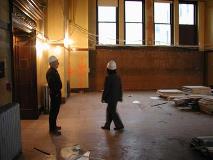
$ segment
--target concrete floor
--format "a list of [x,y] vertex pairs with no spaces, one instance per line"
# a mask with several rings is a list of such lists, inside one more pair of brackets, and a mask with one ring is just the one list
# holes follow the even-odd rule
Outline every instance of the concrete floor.
[[[94,92],[90,93],[71,94],[70,98],[61,107],[58,119],[58,124],[62,126],[62,135],[58,137],[50,136],[48,132],[48,115],[41,115],[38,120],[21,120],[22,132],[22,142],[23,154],[20,159],[29,160],[43,160],[47,159],[44,154],[32,148],[36,147],[41,150],[57,156],[57,159],[62,159],[60,155],[60,150],[64,147],[72,146],[79,143],[82,149],[91,151],[90,160],[164,160],[200,160],[204,159],[200,154],[195,151],[192,151],[189,145],[192,137],[213,135],[213,117],[199,112],[185,111],[181,111],[176,108],[172,102],[162,105],[152,106],[163,102],[165,101],[149,99],[153,96],[158,96],[153,92],[125,92],[123,99],[123,102],[118,104],[118,111],[125,126],[125,130],[122,132],[113,131],[114,125],[113,123],[110,131],[105,131],[100,128],[105,123],[105,114],[106,104],[100,103],[101,92]],[[138,100],[142,104],[135,104],[131,102]]]

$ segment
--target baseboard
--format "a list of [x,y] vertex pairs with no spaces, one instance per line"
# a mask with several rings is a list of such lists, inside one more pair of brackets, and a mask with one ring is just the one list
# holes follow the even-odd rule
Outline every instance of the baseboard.
[[61,103],[64,104],[65,104],[66,100],[66,98],[64,97],[61,98]]
[[70,91],[70,93],[76,93],[89,92],[91,90],[88,88],[71,88]]

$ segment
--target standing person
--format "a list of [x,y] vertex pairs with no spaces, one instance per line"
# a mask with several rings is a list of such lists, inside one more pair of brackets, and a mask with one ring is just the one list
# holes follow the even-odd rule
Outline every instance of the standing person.
[[62,84],[59,73],[58,73],[57,69],[59,65],[58,59],[54,56],[50,56],[48,61],[49,61],[50,68],[48,70],[46,74],[46,80],[47,80],[50,93],[51,104],[50,105],[49,122],[49,129],[50,133],[57,136],[62,134],[58,131],[62,128],[61,127],[56,125],[57,117],[59,112],[61,101],[61,92]]
[[122,101],[122,87],[120,78],[117,74],[116,71],[117,67],[116,66],[116,62],[113,60],[112,60],[108,62],[107,67],[107,74],[108,74],[105,79],[104,86],[104,90],[102,96],[102,103],[107,103],[106,117],[106,121],[105,125],[100,128],[107,130],[110,130],[110,126],[112,121],[114,122],[115,126],[114,130],[121,130],[125,127],[124,126],[117,112],[117,105],[118,101]]

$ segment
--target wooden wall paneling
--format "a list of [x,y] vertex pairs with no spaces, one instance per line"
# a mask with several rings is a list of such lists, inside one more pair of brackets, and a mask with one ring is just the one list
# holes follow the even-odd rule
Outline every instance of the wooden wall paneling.
[[24,32],[23,35],[20,35],[14,36],[14,101],[19,103],[20,104],[21,116],[22,119],[34,119],[38,118],[38,113],[37,94],[37,87],[36,66],[36,61],[35,42],[35,38],[31,38],[36,36],[34,35],[35,36],[24,35]]

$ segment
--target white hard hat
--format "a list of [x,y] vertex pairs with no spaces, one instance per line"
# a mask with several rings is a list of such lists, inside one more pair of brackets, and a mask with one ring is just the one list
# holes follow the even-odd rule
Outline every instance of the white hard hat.
[[110,60],[107,64],[107,68],[110,70],[116,70],[117,66],[116,67],[116,62],[114,60]]
[[49,64],[50,63],[54,62],[58,60],[55,56],[50,56],[48,60]]

